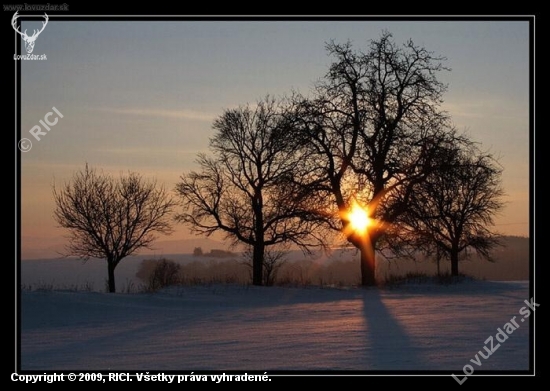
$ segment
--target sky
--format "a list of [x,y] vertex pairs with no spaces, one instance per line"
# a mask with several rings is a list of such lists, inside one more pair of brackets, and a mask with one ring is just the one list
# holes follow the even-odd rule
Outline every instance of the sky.
[[[91,18],[77,21],[50,16],[48,24],[37,39],[33,54],[47,54],[45,61],[21,61],[21,137],[31,140],[33,148],[21,154],[21,236],[22,256],[45,245],[62,241],[66,233],[53,219],[52,185],[61,186],[86,164],[114,175],[135,171],[172,191],[182,174],[196,168],[195,159],[198,152],[208,152],[209,137],[213,136],[212,122],[223,110],[256,101],[268,94],[278,97],[297,91],[307,95],[316,81],[324,76],[331,61],[324,44],[331,40],[341,43],[350,40],[356,49],[366,49],[369,40],[378,38],[385,29],[392,33],[396,42],[403,43],[409,40],[447,58],[446,64],[452,71],[440,73],[440,80],[448,84],[443,106],[458,129],[466,132],[485,149],[497,156],[503,167],[504,209],[496,218],[496,229],[503,234],[529,236],[529,71],[529,22],[508,20],[492,21],[374,21],[370,20],[278,21],[273,20],[223,21],[167,21],[98,21]],[[28,132],[50,113],[49,121],[59,119],[39,141]],[[167,239],[178,240],[190,237],[187,226],[175,225],[175,232]],[[42,27],[38,20],[22,22],[22,30]],[[52,111],[54,107],[63,117]]]

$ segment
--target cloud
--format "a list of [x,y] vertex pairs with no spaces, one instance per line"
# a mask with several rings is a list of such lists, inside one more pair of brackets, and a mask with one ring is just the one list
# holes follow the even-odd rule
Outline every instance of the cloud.
[[503,99],[495,98],[486,98],[488,99],[455,100],[452,102],[446,102],[442,105],[443,109],[447,111],[453,116],[471,119],[481,119],[496,118],[510,120],[524,120],[528,119],[528,108],[524,105],[517,105]]
[[150,155],[157,155],[162,156],[178,154],[185,154],[183,155],[189,154],[196,155],[198,149],[192,149],[186,150],[175,146],[173,147],[166,147],[154,149],[147,147],[116,147],[108,146],[106,147],[101,147],[95,148],[96,152],[111,154],[116,154],[135,155],[139,156]]
[[199,121],[204,121],[211,122],[217,116],[213,114],[205,112],[190,110],[176,110],[162,109],[140,108],[98,108],[95,110],[116,114],[138,116],[163,117],[166,118],[175,118]]

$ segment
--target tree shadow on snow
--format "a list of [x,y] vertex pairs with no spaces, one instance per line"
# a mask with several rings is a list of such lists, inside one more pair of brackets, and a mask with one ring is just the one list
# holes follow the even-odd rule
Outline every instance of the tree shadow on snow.
[[368,289],[363,296],[363,314],[365,319],[366,331],[366,349],[368,368],[365,368],[366,371],[378,371],[405,372],[430,369],[425,367],[425,363],[420,354],[421,347],[416,346],[404,328],[392,313],[388,310],[378,289]]

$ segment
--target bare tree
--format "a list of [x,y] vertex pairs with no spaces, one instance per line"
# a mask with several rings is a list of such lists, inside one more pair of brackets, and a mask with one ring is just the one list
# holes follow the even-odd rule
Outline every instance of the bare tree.
[[[264,251],[263,268],[263,284],[267,286],[271,286],[275,283],[279,269],[287,262],[288,252],[280,249],[269,248]],[[251,273],[253,270],[253,250],[249,245],[243,253],[244,260],[243,264],[250,268]]]
[[472,142],[463,147],[449,149],[442,157],[445,161],[435,173],[417,187],[410,199],[408,212],[404,220],[416,239],[417,247],[422,248],[429,254],[435,254],[436,258],[448,258],[451,263],[451,276],[458,276],[459,255],[472,250],[487,260],[492,260],[490,250],[499,244],[499,235],[492,230],[494,216],[502,209],[503,205],[501,198],[504,194],[500,184],[502,168],[492,154],[479,150]]
[[97,172],[86,165],[85,169],[76,173],[70,182],[58,191],[54,185],[53,191],[56,207],[53,216],[60,226],[70,231],[69,242],[67,246],[67,255],[76,256],[86,260],[90,257],[107,259],[109,292],[116,292],[114,270],[121,260],[142,248],[149,248],[156,238],[155,234],[170,234],[172,230],[169,221],[169,216],[175,204],[162,187],[157,190],[155,182],[147,182],[137,173],[130,173],[117,179],[109,175]]
[[153,292],[168,286],[180,284],[181,280],[180,273],[181,269],[181,265],[173,261],[164,258],[159,260],[155,261],[155,265],[148,279],[147,290]]
[[201,171],[184,174],[175,188],[183,203],[183,210],[175,219],[188,225],[193,233],[208,236],[218,231],[224,233],[233,244],[243,244],[252,248],[253,270],[253,284],[262,285],[264,255],[267,247],[295,244],[305,251],[323,243],[323,237],[317,228],[320,224],[315,216],[311,216],[303,206],[304,197],[300,195],[293,181],[301,157],[289,139],[281,105],[277,104],[274,99],[268,97],[253,106],[248,105],[226,111],[212,124],[216,132],[210,143],[212,156],[200,154],[197,161]]
[[[342,231],[347,241],[360,250],[362,285],[375,285],[375,250],[393,229],[393,224],[407,209],[408,198],[416,184],[422,181],[435,169],[433,158],[443,143],[447,143],[455,137],[447,116],[440,108],[441,100],[447,87],[436,78],[437,73],[446,69],[443,65],[444,58],[439,57],[410,41],[402,46],[395,45],[391,34],[386,32],[377,40],[372,40],[366,53],[353,50],[351,43],[342,44],[328,43],[327,50],[335,59],[325,77],[316,87],[312,98],[295,97],[294,126],[293,138],[300,142],[309,159],[303,162],[311,175],[302,178],[302,186],[315,189],[316,198],[309,204],[315,205],[316,212],[324,216],[329,226]],[[353,229],[350,212],[355,202],[366,209],[372,224],[364,231]]]

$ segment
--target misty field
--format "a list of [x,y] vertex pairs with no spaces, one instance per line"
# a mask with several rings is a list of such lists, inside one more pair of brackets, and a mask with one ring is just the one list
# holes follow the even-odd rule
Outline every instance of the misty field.
[[[180,266],[179,277],[184,284],[209,283],[235,283],[243,285],[249,285],[251,268],[245,264],[242,254],[216,250],[224,247],[220,244],[216,243],[204,247],[204,256],[191,256],[192,246],[187,249],[188,254],[166,254],[162,255],[148,254],[127,257],[117,268],[115,274],[119,292],[137,292],[144,289],[150,269],[149,264],[165,259],[176,263]],[[307,258],[300,250],[287,253],[284,260],[274,273],[274,284],[279,285],[354,286],[360,283],[360,266],[357,252],[351,249],[337,249],[328,254],[316,254]],[[86,262],[76,259],[62,258],[60,259],[27,259],[20,262],[21,278],[20,283],[25,290],[52,289],[87,290],[102,292],[106,290],[107,269],[105,259],[92,259]],[[460,271],[468,276],[481,280],[517,281],[529,279],[529,239],[520,237],[504,237],[502,241],[503,245],[493,252],[494,262],[488,262],[475,256],[460,263]],[[378,264],[377,276],[381,283],[409,274],[432,276],[436,274],[437,266],[433,260],[420,258],[416,261],[406,259],[386,261],[381,258]],[[447,275],[450,271],[449,261],[441,263],[441,273]],[[210,257],[211,251],[222,253],[223,257]],[[178,245],[174,251],[182,247],[181,243],[173,243]]]

